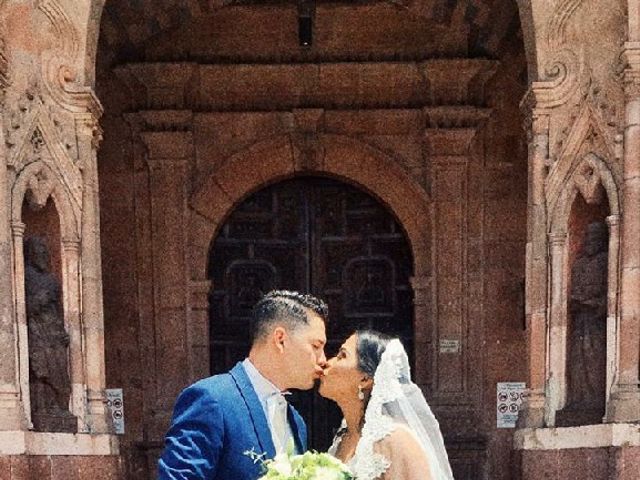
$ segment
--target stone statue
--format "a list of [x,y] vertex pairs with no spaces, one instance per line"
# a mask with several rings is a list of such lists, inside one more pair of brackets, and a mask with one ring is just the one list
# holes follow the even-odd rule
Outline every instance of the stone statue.
[[566,424],[574,425],[600,423],[605,412],[606,378],[606,330],[607,308],[608,246],[608,228],[602,221],[588,224],[582,248],[578,254],[571,271],[571,287],[569,301],[569,311],[570,315],[569,330],[567,377],[568,383]]
[[75,431],[77,423],[75,417],[68,411],[71,391],[68,362],[69,335],[65,329],[61,299],[61,290],[59,281],[49,270],[49,254],[44,238],[33,236],[26,239],[24,248],[25,266],[25,293],[29,350],[29,368],[32,420],[37,431]]

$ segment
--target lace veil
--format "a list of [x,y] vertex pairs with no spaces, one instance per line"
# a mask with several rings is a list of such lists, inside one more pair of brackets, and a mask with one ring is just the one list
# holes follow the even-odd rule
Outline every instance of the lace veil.
[[427,456],[431,471],[431,478],[438,480],[454,480],[438,423],[419,387],[411,381],[408,357],[400,341],[395,339],[388,343],[375,374],[372,392],[365,414],[365,421],[362,432],[351,466],[358,480],[373,480],[381,476],[390,467],[390,460],[374,450],[375,443],[388,435],[400,425],[404,425],[415,434]]

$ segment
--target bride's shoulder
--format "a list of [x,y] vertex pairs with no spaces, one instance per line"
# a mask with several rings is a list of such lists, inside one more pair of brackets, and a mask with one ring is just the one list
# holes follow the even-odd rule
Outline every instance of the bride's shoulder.
[[380,450],[393,451],[396,453],[404,451],[409,452],[413,451],[414,448],[421,448],[419,441],[415,434],[406,424],[396,423],[389,434],[379,442]]

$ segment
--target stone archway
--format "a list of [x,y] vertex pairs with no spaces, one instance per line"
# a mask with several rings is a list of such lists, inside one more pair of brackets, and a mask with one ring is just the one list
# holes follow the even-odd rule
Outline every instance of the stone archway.
[[[293,290],[317,295],[328,304],[330,313],[326,326],[327,343],[325,350],[327,357],[334,355],[343,341],[357,329],[374,329],[401,339],[410,357],[414,358],[414,337],[413,290],[411,285],[413,258],[406,236],[398,222],[382,203],[360,188],[327,176],[315,175],[297,176],[272,183],[252,194],[235,207],[211,244],[208,273],[212,283],[209,295],[210,355],[211,375],[227,372],[250,351],[250,317],[252,308],[264,293],[276,289]],[[294,392],[291,400],[306,421],[310,448],[326,452],[341,421],[338,409],[312,392]]]
[[[427,321],[430,317],[431,292],[431,231],[429,223],[431,216],[431,201],[423,189],[402,170],[395,160],[365,144],[343,136],[324,135],[319,137],[318,160],[313,169],[301,169],[299,152],[287,135],[256,144],[228,159],[224,165],[202,183],[190,200],[189,239],[190,313],[190,330],[201,332],[207,332],[209,283],[206,270],[211,242],[229,214],[240,201],[259,188],[279,180],[300,175],[326,175],[353,184],[374,195],[392,212],[404,229],[412,250],[414,262],[413,276],[415,328],[416,352],[425,345],[417,345],[427,340],[429,335]],[[204,363],[202,345],[191,345],[190,363]],[[425,363],[415,372],[419,384],[427,375]]]
[[206,276],[204,271],[210,242],[233,207],[250,193],[263,186],[274,181],[299,174],[328,174],[355,184],[374,194],[394,213],[407,233],[414,255],[416,277],[430,276],[431,261],[428,254],[430,246],[430,200],[424,190],[390,157],[368,145],[347,137],[322,134],[319,138],[319,148],[322,152],[321,158],[313,168],[301,168],[299,161],[299,152],[287,136],[261,142],[228,159],[223,166],[205,180],[191,198],[190,245],[205,247],[198,251],[192,262],[190,275],[193,280],[203,280]]

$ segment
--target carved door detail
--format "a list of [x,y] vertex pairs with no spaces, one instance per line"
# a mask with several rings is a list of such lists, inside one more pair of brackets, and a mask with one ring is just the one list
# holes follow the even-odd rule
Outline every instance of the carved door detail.
[[[262,294],[274,288],[309,292],[326,300],[330,309],[330,318],[327,324],[328,345],[327,356],[333,355],[343,340],[357,328],[368,327],[401,337],[411,352],[413,341],[413,300],[409,280],[412,274],[412,256],[406,237],[392,214],[372,196],[354,187],[334,180],[316,177],[307,177],[284,181],[259,191],[248,198],[233,211],[214,241],[210,257],[209,273],[213,286],[210,296],[210,353],[212,374],[225,371],[247,355],[249,347],[249,317],[252,306]],[[308,422],[311,448],[326,449],[339,420],[338,409],[312,392],[295,392],[293,401]]]

